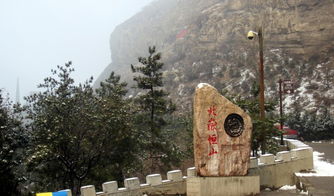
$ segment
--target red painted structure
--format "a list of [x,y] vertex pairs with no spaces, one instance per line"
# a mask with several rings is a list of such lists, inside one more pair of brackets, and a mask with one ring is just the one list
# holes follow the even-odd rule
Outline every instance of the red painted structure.
[[187,34],[188,33],[187,29],[184,29],[180,31],[176,36],[177,39],[184,38]]
[[[298,131],[290,128],[286,126],[283,126],[283,131],[284,131],[283,135],[287,138],[297,138],[298,136]],[[275,127],[280,130],[280,125],[276,125]]]

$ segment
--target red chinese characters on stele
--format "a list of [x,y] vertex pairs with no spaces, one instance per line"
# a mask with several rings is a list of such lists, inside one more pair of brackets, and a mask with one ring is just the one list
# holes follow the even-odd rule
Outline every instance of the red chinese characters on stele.
[[207,125],[207,130],[209,131],[209,135],[208,139],[209,145],[210,150],[208,155],[211,156],[215,154],[218,154],[218,150],[217,135],[216,133],[217,129],[217,124],[218,124],[215,118],[216,118],[217,114],[216,115],[216,110],[215,106],[211,106],[208,110],[208,114],[209,118]]

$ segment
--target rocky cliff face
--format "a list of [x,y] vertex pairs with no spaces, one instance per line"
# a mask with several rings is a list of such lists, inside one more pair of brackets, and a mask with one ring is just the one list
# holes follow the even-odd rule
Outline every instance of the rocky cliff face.
[[334,104],[334,92],[333,88],[334,78],[334,0],[328,0],[178,0],[160,0],[154,2],[129,20],[117,27],[111,36],[110,43],[113,61],[98,78],[97,83],[108,76],[111,71],[121,74],[123,78],[131,84],[132,76],[130,65],[137,63],[137,56],[147,56],[147,47],[154,44],[162,54],[165,65],[164,71],[166,88],[181,107],[189,108],[196,85],[200,82],[210,83],[218,89],[244,95],[249,94],[253,82],[257,80],[258,71],[258,44],[257,39],[251,41],[246,38],[246,33],[250,30],[256,30],[262,26],[264,33],[264,43],[266,98],[277,98],[277,82],[279,78],[286,79],[292,79],[295,83],[296,93],[285,98],[286,107],[297,103],[309,109],[315,109],[322,106],[333,110]]

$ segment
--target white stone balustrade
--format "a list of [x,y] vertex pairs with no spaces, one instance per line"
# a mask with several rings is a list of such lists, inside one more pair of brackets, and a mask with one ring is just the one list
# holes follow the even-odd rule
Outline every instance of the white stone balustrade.
[[291,161],[291,153],[288,151],[280,151],[282,152],[278,152],[276,155],[276,160],[279,161],[284,162]]
[[301,148],[293,149],[289,152],[291,152],[291,157],[292,155],[293,159],[300,159],[307,158],[311,156],[312,158],[313,154],[313,149],[310,147],[304,147],[306,148]]
[[289,149],[293,150],[292,149],[309,147],[309,146],[298,140],[288,139],[284,140],[286,141],[287,145],[289,148]]
[[167,172],[167,179],[171,181],[178,182],[176,181],[181,181],[183,180],[182,171],[180,170],[175,170]]
[[272,154],[263,154],[265,155],[260,155],[260,163],[262,163],[266,165],[269,164],[274,164],[275,162],[275,156]]
[[84,196],[96,196],[95,186],[93,185],[87,185],[89,186],[85,186],[81,187],[81,195]]
[[123,187],[119,188],[118,187],[118,192],[124,192],[128,190],[127,188]]
[[114,193],[118,191],[118,186],[117,181],[109,181],[111,182],[106,182],[102,184],[102,188],[104,193]]
[[140,184],[140,188],[145,188],[150,186],[150,184]]
[[187,171],[187,177],[195,177],[196,175],[196,168],[194,167],[190,167],[192,168],[188,168]]
[[150,174],[152,175],[147,175],[146,178],[146,183],[152,186],[154,186],[162,184],[162,178],[160,174]]
[[[279,187],[280,184],[285,184],[291,181],[290,177],[285,177],[289,175],[293,178],[293,173],[302,170],[313,168],[313,149],[310,147],[299,141],[293,140],[285,140],[287,144],[292,150],[279,152],[276,155],[276,161],[274,155],[270,154],[262,155],[259,158],[251,157],[249,163],[249,170],[251,174],[260,175],[260,178],[263,177],[267,180],[261,180],[261,186],[275,187]],[[183,177],[181,170],[175,170],[167,172],[167,179],[163,181],[161,174],[152,174],[146,176],[146,184],[140,184],[138,177],[130,178],[124,180],[124,187],[119,188],[116,181],[105,182],[102,185],[103,192],[96,193],[94,185],[85,186],[81,187],[81,196],[109,196],[113,195],[118,196],[124,196],[149,194],[158,195],[164,192],[172,191],[172,194],[185,194],[186,181],[190,178],[196,176],[196,167],[187,168],[187,176]],[[71,190],[65,190],[68,191],[68,196],[71,196]],[[273,172],[278,170],[281,172]]]
[[172,182],[171,180],[162,180],[162,184],[164,184]]
[[132,177],[134,178],[129,178],[124,180],[124,184],[125,188],[129,189],[130,190],[136,189],[140,188],[140,182],[138,177]]
[[251,157],[250,159],[249,168],[254,168],[258,167],[258,159],[255,157]]

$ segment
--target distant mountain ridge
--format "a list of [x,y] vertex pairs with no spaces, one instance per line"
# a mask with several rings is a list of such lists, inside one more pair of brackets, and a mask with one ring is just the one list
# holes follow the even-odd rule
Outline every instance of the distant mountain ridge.
[[[264,41],[266,98],[277,97],[277,82],[279,78],[286,79],[291,79],[295,82],[296,92],[293,96],[286,96],[285,103],[287,107],[298,104],[310,110],[314,110],[320,107],[330,108],[333,114],[334,108],[334,0],[251,0],[247,1],[241,0],[157,0],[124,23],[118,26],[111,35],[110,44],[112,61],[96,81],[95,86],[109,75],[112,70],[121,75],[123,79],[132,84],[132,74],[129,65],[137,63],[137,56],[147,56],[147,47],[154,44],[162,54],[165,65],[165,87],[181,108],[190,109],[193,93],[197,83],[206,82],[211,84],[221,91],[226,90],[239,94],[245,95],[249,94],[253,82],[257,80],[258,48],[257,40],[247,40],[246,33],[250,30],[256,30],[262,25],[264,32]],[[135,90],[131,90],[130,94],[136,94]]]

